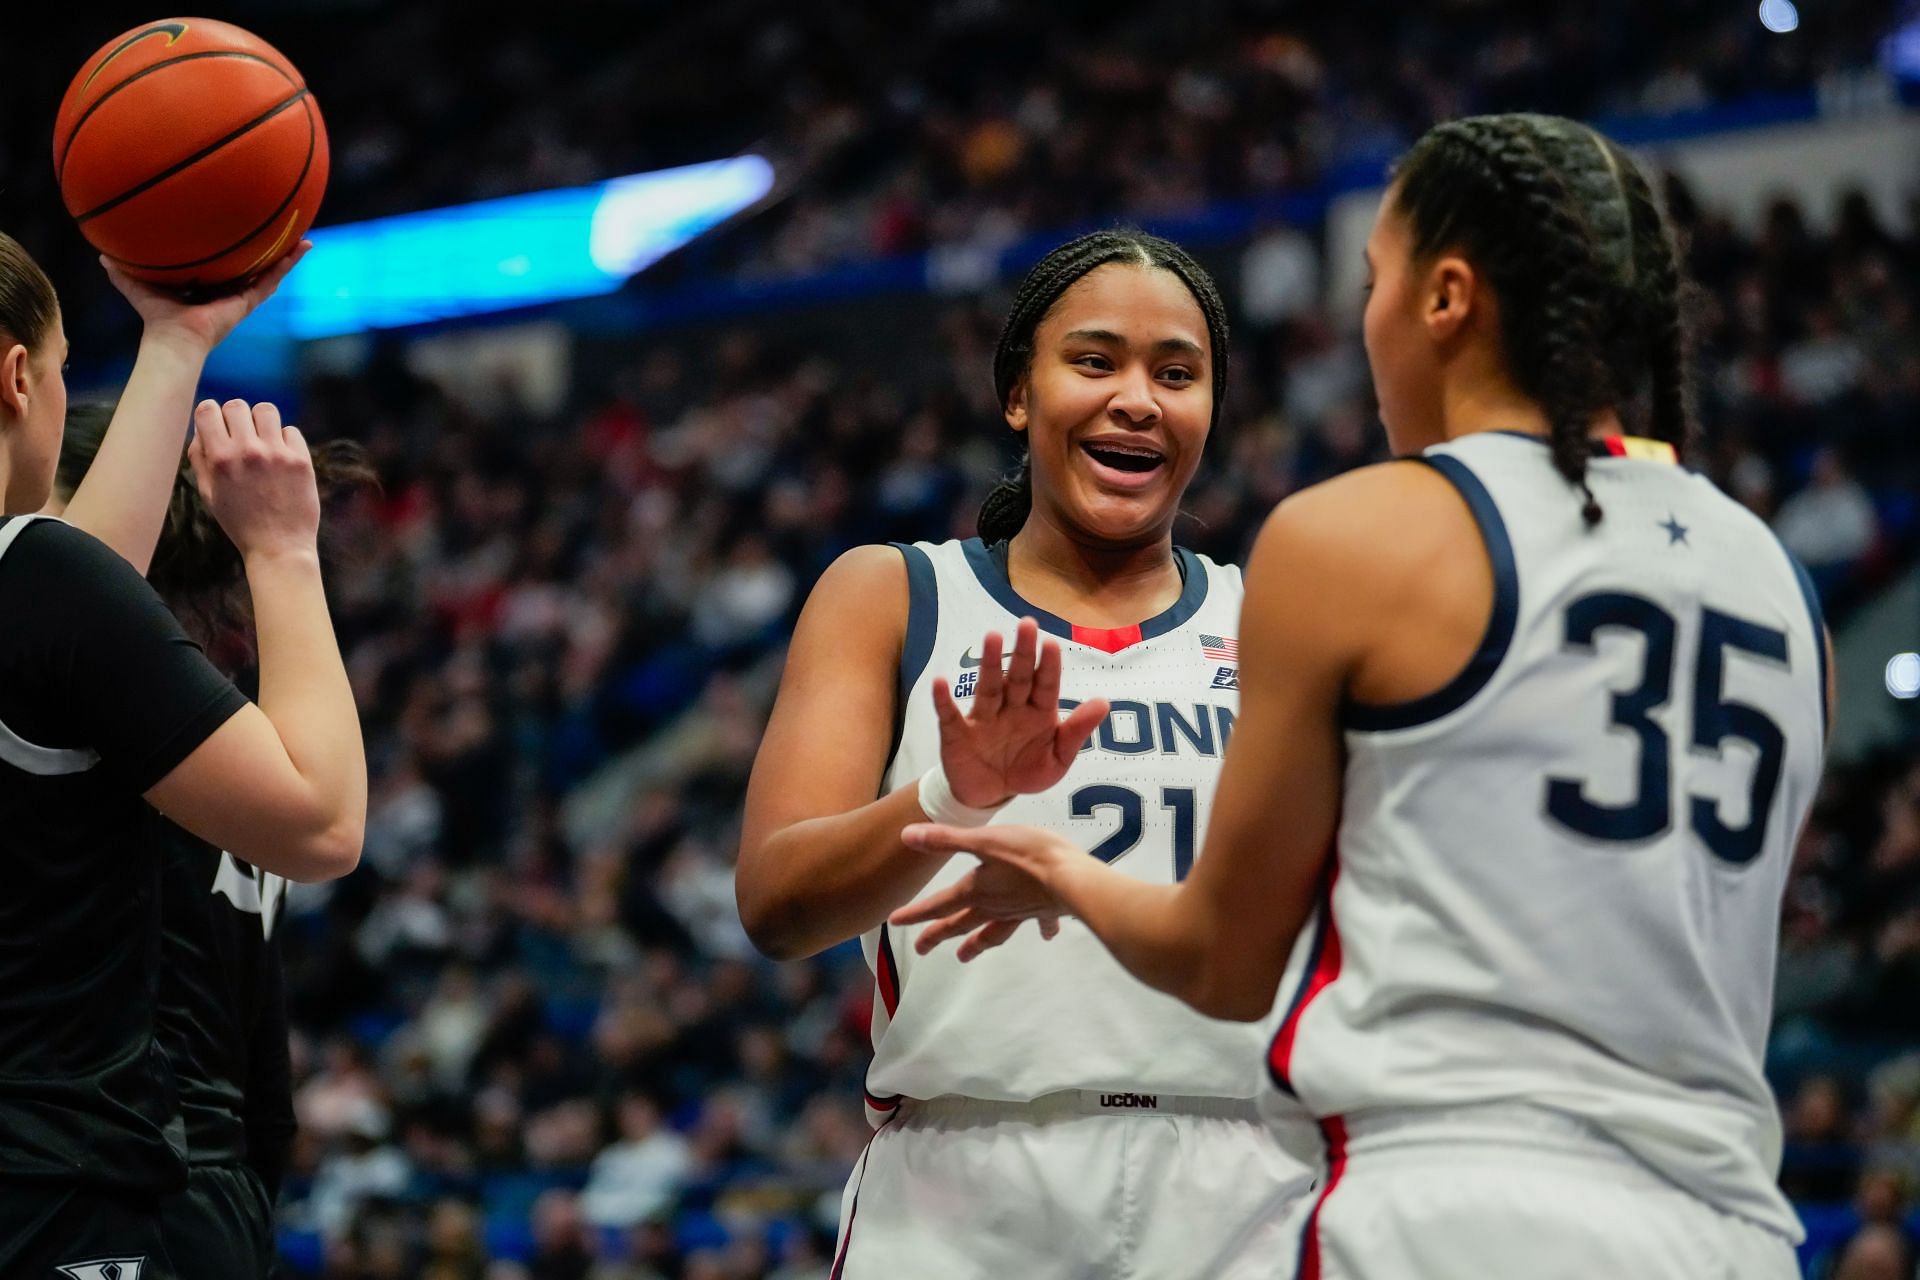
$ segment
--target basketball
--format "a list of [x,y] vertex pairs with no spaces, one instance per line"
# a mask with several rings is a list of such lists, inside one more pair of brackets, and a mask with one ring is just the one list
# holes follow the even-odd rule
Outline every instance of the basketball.
[[239,27],[210,19],[180,18],[145,24],[114,38],[87,60],[68,87],[57,113],[53,139],[54,170],[64,203],[90,243],[140,280],[176,287],[216,288],[253,276],[297,244],[314,220],[330,171],[327,136],[320,112],[299,71],[273,47]]

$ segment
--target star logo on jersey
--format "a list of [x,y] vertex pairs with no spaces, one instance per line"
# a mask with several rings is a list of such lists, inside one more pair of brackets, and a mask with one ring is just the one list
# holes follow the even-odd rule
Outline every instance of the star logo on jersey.
[[144,1256],[137,1257],[104,1259],[58,1266],[58,1270],[73,1280],[139,1280],[146,1260]]
[[1669,545],[1690,545],[1687,540],[1689,528],[1680,524],[1671,512],[1666,522],[1660,522],[1659,526],[1669,535]]

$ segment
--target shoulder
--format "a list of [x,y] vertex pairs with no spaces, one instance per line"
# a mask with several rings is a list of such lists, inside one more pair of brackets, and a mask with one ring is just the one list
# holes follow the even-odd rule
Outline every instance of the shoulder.
[[796,638],[827,629],[841,635],[841,642],[860,648],[899,648],[907,626],[910,597],[909,555],[919,552],[889,544],[869,544],[852,548],[838,556],[819,577],[807,599]]
[[113,550],[92,535],[58,519],[17,517],[0,525],[0,540],[13,534],[0,558],[0,590],[23,596],[23,612],[46,615],[55,613],[46,605],[57,599],[62,614],[87,607],[89,603],[122,599],[143,600],[153,595],[144,578]]
[[1459,583],[1461,576],[1484,577],[1490,572],[1479,526],[1463,492],[1438,469],[1419,459],[1403,459],[1357,469],[1295,494],[1275,508],[1262,527],[1248,562],[1249,601],[1312,601],[1321,606],[1314,611],[1326,625],[1343,632],[1364,633],[1379,619],[1387,618]]
[[809,600],[810,607],[815,602],[834,605],[863,603],[869,607],[882,600],[896,599],[904,607],[908,585],[908,557],[899,546],[888,544],[867,544],[847,550],[835,559],[816,582]]
[[1337,568],[1353,562],[1378,563],[1418,551],[1432,533],[1455,528],[1471,531],[1472,521],[1458,488],[1435,467],[1420,459],[1402,459],[1356,469],[1304,490],[1286,499],[1269,515],[1256,542],[1255,559],[1264,548],[1324,558]]
[[69,566],[94,566],[113,561],[130,570],[111,549],[92,535],[58,518],[19,516],[0,521],[0,539],[8,539],[8,550],[2,562],[24,562]]

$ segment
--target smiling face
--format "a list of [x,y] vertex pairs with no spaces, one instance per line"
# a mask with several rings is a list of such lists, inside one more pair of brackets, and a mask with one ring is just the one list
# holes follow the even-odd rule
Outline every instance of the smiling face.
[[1034,508],[1076,539],[1100,546],[1131,545],[1165,536],[1199,462],[1213,417],[1212,353],[1204,314],[1182,279],[1171,271],[1128,263],[1108,263],[1087,273],[1060,296],[1035,329],[1030,366],[1009,395],[1005,416],[1013,429],[1027,433],[1033,472]]

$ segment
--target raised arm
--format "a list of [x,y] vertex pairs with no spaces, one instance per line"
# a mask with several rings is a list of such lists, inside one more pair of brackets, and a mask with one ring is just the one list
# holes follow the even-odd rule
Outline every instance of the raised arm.
[[1085,739],[1107,711],[1104,701],[1093,698],[1062,719],[1059,710],[1061,656],[1058,644],[1041,645],[1031,619],[1019,625],[1008,670],[1001,670],[1002,636],[983,638],[981,678],[971,708],[963,714],[940,676],[931,683],[941,742],[940,791],[925,799],[920,778],[880,795],[896,722],[898,673],[908,611],[907,575],[899,552],[885,546],[849,551],[822,576],[796,628],[778,700],[759,752],[748,794],[736,887],[743,924],[758,947],[774,958],[806,956],[872,928],[924,886],[940,863],[902,845],[900,831],[947,803],[983,816],[1015,795],[1044,791],[1064,776]]
[[994,827],[971,831],[928,825],[908,829],[903,840],[938,857],[961,849],[979,854],[984,863],[954,886],[893,915],[899,924],[928,923],[914,944],[921,952],[966,933],[959,957],[966,961],[1008,936],[1011,923],[1056,912],[1080,917],[1134,976],[1212,1016],[1256,1020],[1270,1009],[1294,936],[1309,913],[1337,815],[1340,789],[1340,747],[1336,716],[1346,664],[1321,619],[1326,611],[1302,606],[1336,586],[1312,560],[1313,531],[1295,510],[1284,507],[1268,520],[1246,570],[1247,595],[1241,622],[1241,704],[1198,860],[1180,885],[1156,885],[1125,875],[1057,835],[1030,828]]
[[145,575],[162,527],[193,412],[195,394],[208,354],[256,307],[270,296],[311,245],[305,242],[242,291],[201,303],[188,303],[167,292],[129,277],[104,260],[109,277],[142,317],[144,327],[136,360],[95,460],[65,508],[63,518],[105,543]]
[[[1451,489],[1416,463],[1369,469],[1302,493],[1277,509],[1263,529],[1248,565],[1241,633],[1241,710],[1222,770],[1202,850],[1190,876],[1178,886],[1155,886],[1123,875],[1057,836],[1030,828],[994,827],[972,831],[929,825],[904,832],[905,842],[938,858],[962,850],[978,853],[984,863],[958,883],[892,915],[899,924],[928,923],[915,944],[923,951],[964,933],[963,960],[1004,939],[1007,922],[1062,913],[1079,916],[1135,976],[1213,1016],[1255,1021],[1269,1012],[1291,948],[1327,872],[1342,796],[1341,701],[1352,693],[1382,703],[1419,696],[1444,683],[1473,652],[1492,594],[1472,521]],[[1418,538],[1382,539],[1387,529],[1419,530]]]
[[316,544],[320,508],[310,456],[297,428],[283,427],[273,405],[248,406],[237,400],[220,407],[204,401],[195,413],[196,435],[190,454],[206,502],[242,555],[253,604],[258,651],[259,701],[241,708],[145,794],[154,806],[192,833],[262,868],[299,881],[323,880],[344,874],[356,865],[364,833],[367,798],[366,766],[358,716],[325,601]]

